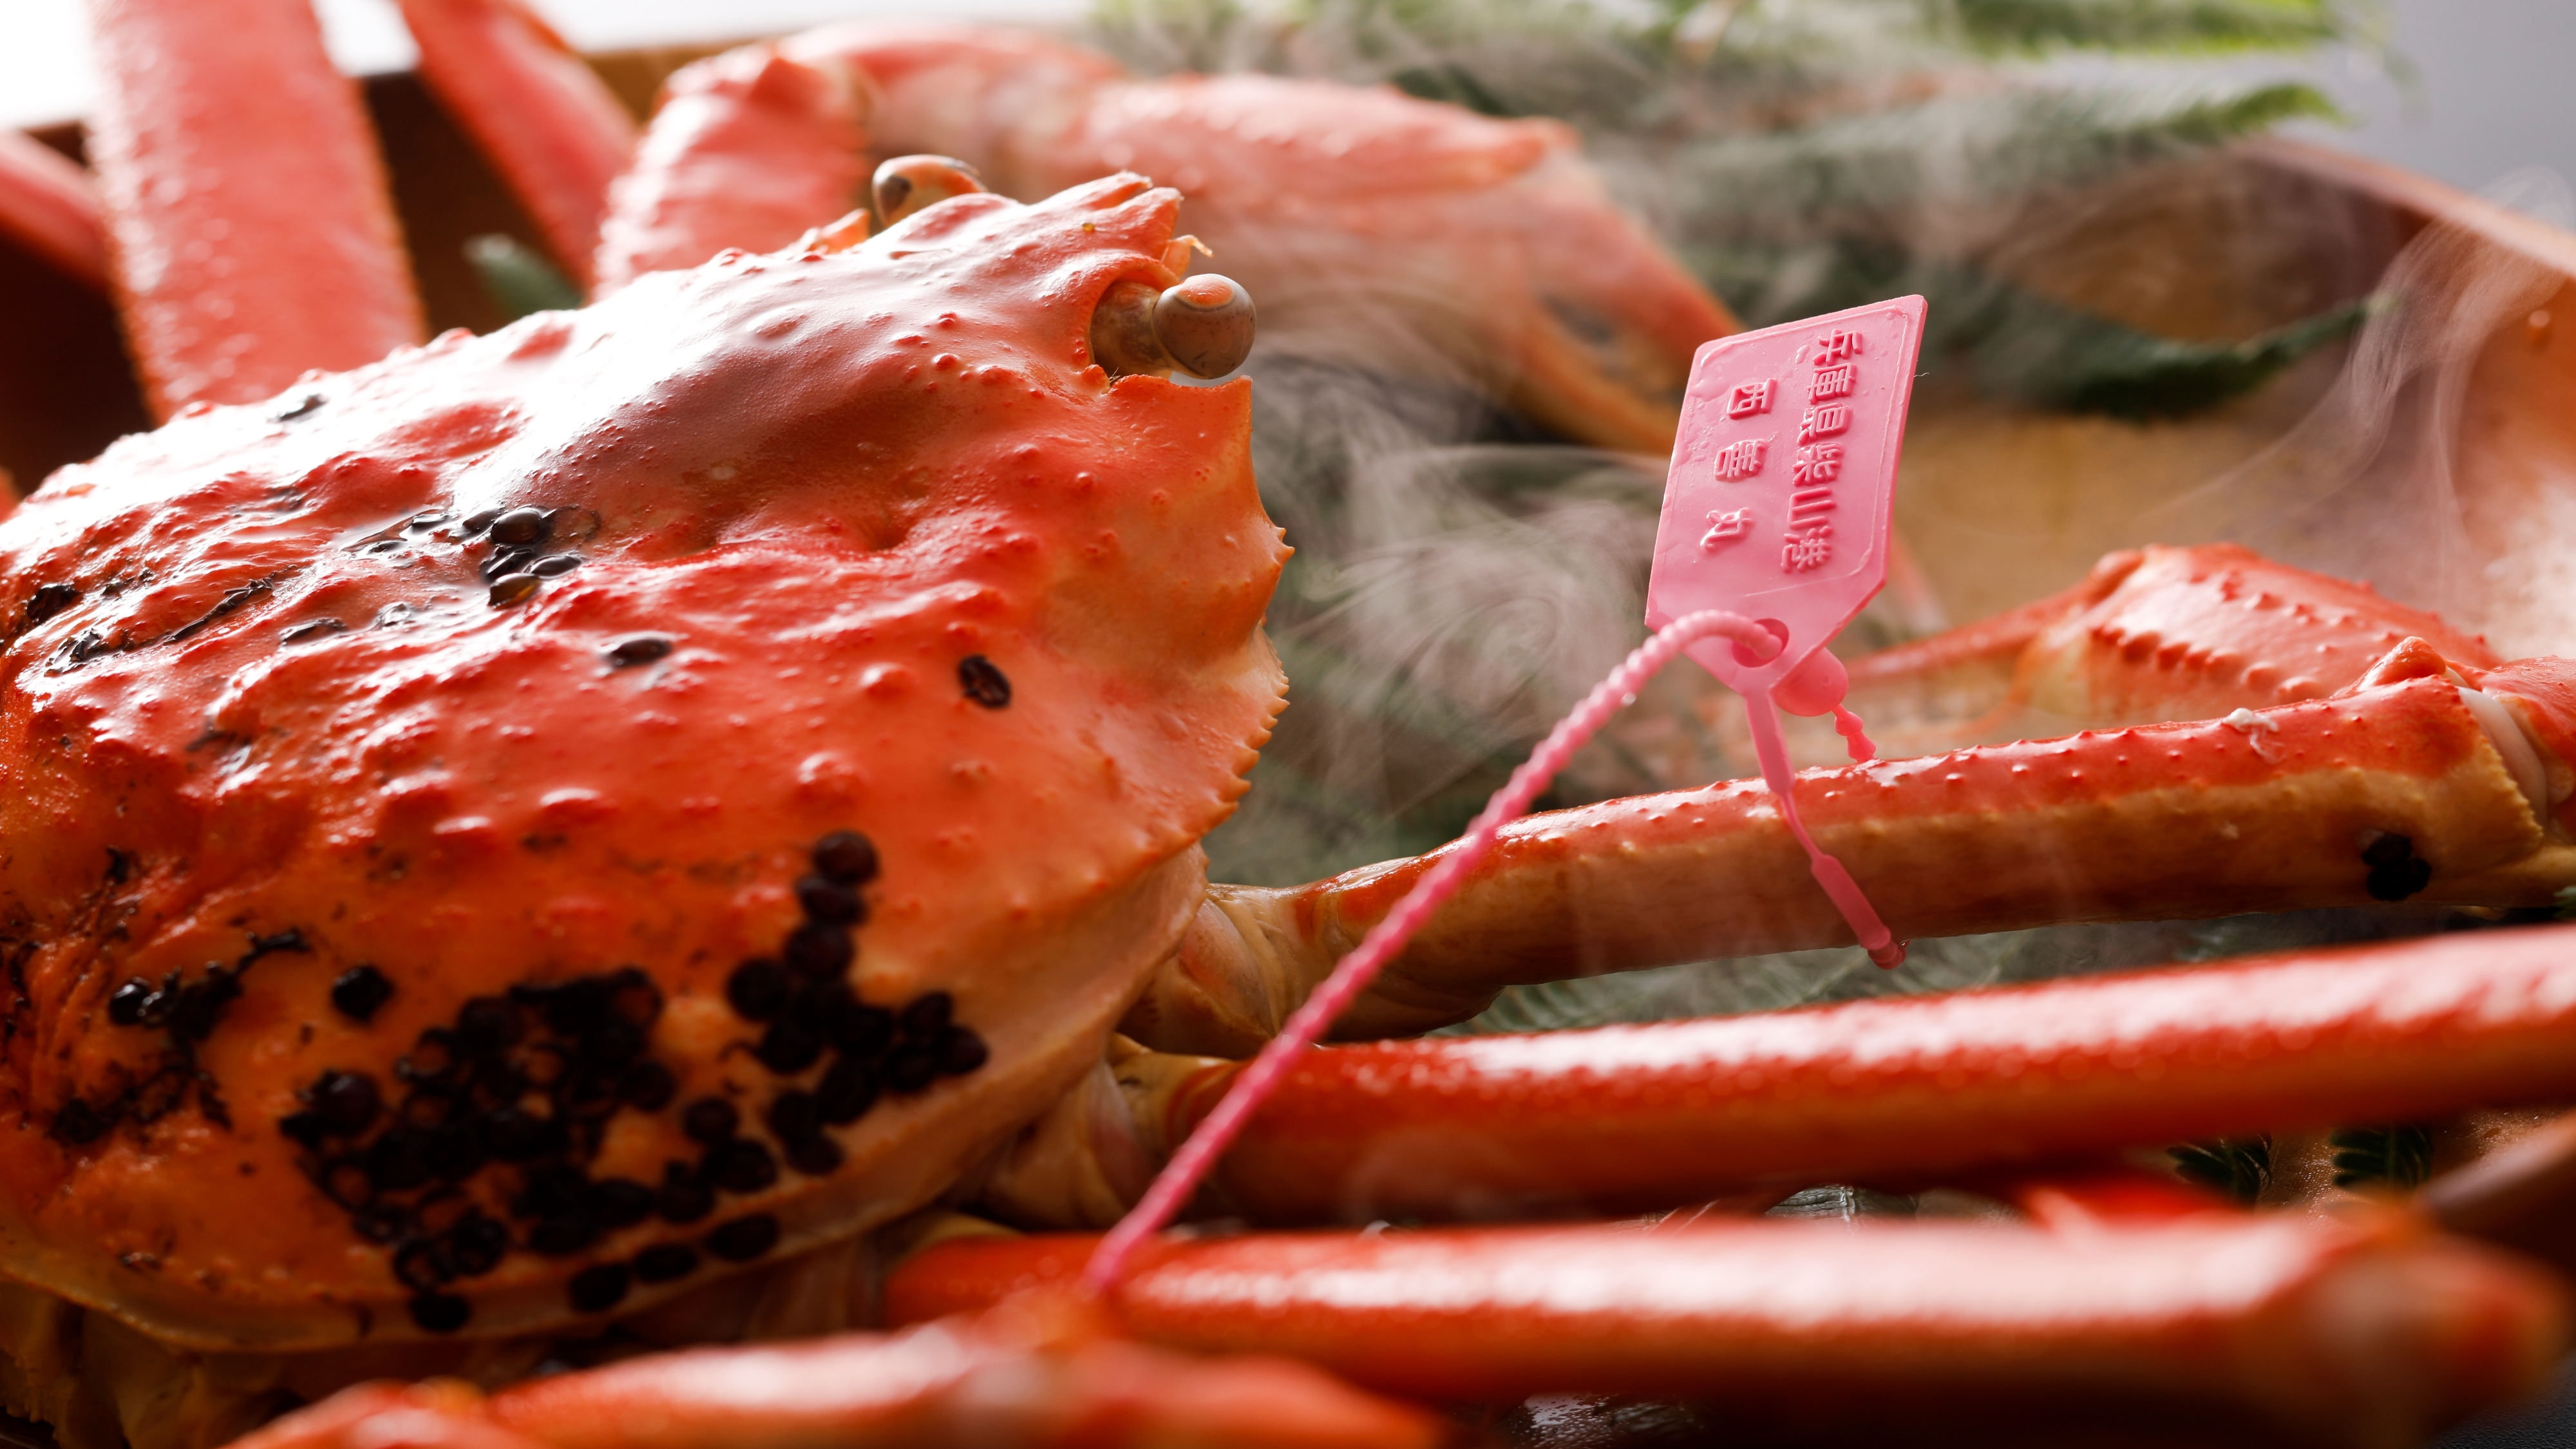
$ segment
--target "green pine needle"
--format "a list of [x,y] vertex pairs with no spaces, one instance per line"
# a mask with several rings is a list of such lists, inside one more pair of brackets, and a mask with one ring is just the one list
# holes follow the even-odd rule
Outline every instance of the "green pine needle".
[[2267,1135],[2249,1138],[2219,1139],[2167,1149],[2179,1175],[2212,1188],[2242,1206],[2254,1206],[2271,1179],[2271,1143]]
[[2335,1186],[2342,1188],[2383,1185],[2406,1191],[2420,1185],[2429,1177],[2432,1146],[2430,1129],[2419,1124],[2386,1127],[2336,1129],[2330,1136]]
[[2333,0],[1954,0],[1959,24],[1970,43],[1994,53],[2025,53],[2078,48],[2127,52],[2295,49],[2327,43],[2352,33],[2355,18]]
[[506,234],[479,235],[465,242],[465,255],[479,282],[506,321],[514,321],[537,312],[578,308],[584,304],[579,289],[543,255]]
[[1802,129],[1718,138],[1685,145],[1672,158],[1683,212],[1714,232],[1796,234],[1827,226],[1863,226],[1937,192],[1950,202],[2002,199],[2045,187],[2078,184],[2142,163],[2179,157],[2302,117],[2336,118],[2341,114],[2323,94],[2306,85],[2271,81],[2194,80],[2057,90],[2011,89],[1952,96],[1830,120]]
[[[1982,391],[2043,407],[2140,419],[2185,416],[2251,391],[2312,351],[2355,330],[2374,312],[2373,299],[2360,300],[2235,343],[2186,342],[2145,334],[2088,314],[2048,308],[2055,316],[2017,318],[2021,325],[2003,330],[2004,341],[1981,352],[1976,377]],[[2048,305],[2021,293],[2024,311],[2038,311]]]

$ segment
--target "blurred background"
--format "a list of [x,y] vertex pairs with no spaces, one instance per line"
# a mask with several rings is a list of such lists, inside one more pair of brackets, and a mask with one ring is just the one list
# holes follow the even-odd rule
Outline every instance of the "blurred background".
[[[2360,123],[2352,128],[2305,121],[2288,128],[2476,190],[2520,168],[2538,165],[2576,179],[2576,85],[2569,84],[2567,64],[2576,54],[2576,4],[2566,0],[2395,0],[2384,7],[2391,64],[2358,49],[2316,59],[2302,76],[2337,99]],[[788,30],[831,18],[931,15],[1063,23],[1086,13],[1087,0],[540,0],[539,7],[575,44],[593,51],[680,40],[723,40]],[[82,114],[92,87],[84,46],[80,0],[0,0],[0,123],[24,126]],[[319,6],[343,67],[360,74],[408,68],[413,53],[389,0],[320,0]]]

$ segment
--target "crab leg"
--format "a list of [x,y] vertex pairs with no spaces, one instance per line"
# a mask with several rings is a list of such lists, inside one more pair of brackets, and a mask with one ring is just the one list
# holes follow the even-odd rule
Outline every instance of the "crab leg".
[[1266,1357],[1203,1363],[1124,1340],[1096,1307],[1049,1295],[889,1335],[855,1335],[779,1347],[701,1349],[539,1380],[484,1398],[460,1383],[361,1385],[238,1441],[242,1449],[378,1449],[395,1444],[478,1449],[765,1449],[769,1446],[914,1446],[1008,1444],[1037,1449],[1172,1449],[1176,1446],[1244,1446],[1248,1449],[1429,1449],[1443,1438],[1437,1419],[1357,1391],[1306,1365]]
[[[1870,721],[1874,736],[1905,753],[2083,728],[2218,717],[2238,707],[2266,708],[2347,689],[2406,636],[2423,638],[2447,661],[2488,669],[2501,663],[2483,639],[2452,628],[2437,616],[2383,599],[2369,587],[2281,564],[2236,545],[2214,544],[2116,551],[2100,560],[2085,580],[2062,592],[1929,638],[1850,661],[1850,707]],[[2028,726],[2064,720],[2055,730]]]
[[[2195,1442],[2288,1432],[2328,1443],[2397,1444],[2540,1383],[2567,1333],[2561,1291],[2491,1252],[2380,1220],[2366,1225],[2214,1214],[2145,1227],[2100,1225],[2068,1234],[1995,1227],[1896,1225],[1852,1229],[1776,1221],[1702,1222],[1684,1228],[1576,1227],[1250,1236],[1156,1246],[1114,1296],[1120,1319],[1145,1341],[1195,1350],[1288,1353],[1380,1390],[1442,1400],[1509,1401],[1545,1391],[1685,1396],[1723,1410],[1731,1425],[1794,1431],[1886,1427],[1931,1413],[1971,1414],[1996,1427],[2148,1426]],[[885,1311],[895,1323],[937,1316],[1078,1274],[1093,1238],[958,1239],[924,1250],[889,1276]]]
[[676,74],[611,202],[596,273],[605,292],[647,271],[696,265],[723,248],[774,249],[847,210],[864,173],[861,149],[962,156],[1006,195],[1039,196],[1120,168],[1147,171],[1189,193],[1192,224],[1264,302],[1268,325],[1300,333],[1311,352],[1371,316],[1364,365],[1466,373],[1503,386],[1529,414],[1577,439],[1649,453],[1668,450],[1693,349],[1738,327],[1726,310],[1622,211],[1578,156],[1573,133],[1552,121],[1498,121],[1380,89],[1245,74],[1128,81],[1106,57],[1044,37],[968,26],[847,24],[721,55]]
[[867,98],[838,68],[815,67],[763,44],[730,51],[683,68],[668,79],[652,125],[634,152],[631,166],[610,189],[594,270],[597,294],[610,294],[647,272],[695,266],[731,246],[756,251],[774,250],[857,206],[866,171],[862,157]]
[[273,395],[308,370],[356,368],[422,338],[422,318],[373,135],[353,84],[333,70],[306,0],[91,0],[96,54],[105,85],[94,123],[93,158],[109,220],[114,274],[129,340],[152,412],[164,418],[189,403],[248,403]]
[[[2449,684],[2441,657],[2412,640],[2347,694],[2214,721],[2133,728],[1802,774],[1797,803],[1818,843],[1847,865],[1900,938],[1987,932],[2078,920],[2168,919],[2413,898],[2489,905],[2540,904],[2576,877],[2576,856],[2545,834],[2535,803],[2562,790],[2576,665],[2541,659],[2482,673],[2484,694]],[[1492,855],[1335,1030],[1346,1039],[1413,1033],[1473,1015],[1504,985],[1670,963],[1850,943],[1849,929],[1808,875],[1805,860],[1760,781],[1741,781],[1533,816],[1507,827]],[[1183,945],[1123,1028],[1157,1049],[1245,1056],[1440,855],[1436,852],[1287,889],[1214,887]]]
[[[1898,998],[1763,1015],[1512,1037],[1443,1038],[1334,1047],[1309,1054],[1255,1118],[1215,1180],[1227,1207],[1273,1223],[1412,1214],[1489,1216],[1506,1210],[1646,1210],[1760,1186],[1837,1181],[1907,1185],[1992,1166],[2333,1122],[2418,1121],[2481,1106],[2543,1104],[2576,1098],[2576,927],[2491,932],[1933,997]],[[1185,1079],[1164,1071],[1150,1132],[1172,1142],[1221,1094],[1234,1065],[1203,1062]],[[1159,1064],[1120,1065],[1129,1081],[1147,1082]]]
[[585,289],[589,284],[608,187],[630,158],[638,132],[634,121],[602,81],[536,13],[514,0],[400,0],[404,21],[421,49],[420,73],[442,103],[494,162],[518,200],[537,223],[554,255]]
[[107,265],[99,205],[87,175],[76,165],[48,147],[16,131],[0,128],[0,233],[4,233],[75,280],[100,291],[107,287]]

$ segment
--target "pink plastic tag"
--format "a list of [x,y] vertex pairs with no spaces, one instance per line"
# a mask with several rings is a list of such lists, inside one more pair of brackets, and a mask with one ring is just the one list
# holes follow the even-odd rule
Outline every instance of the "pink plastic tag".
[[1711,342],[1699,350],[1690,376],[1655,551],[1646,622],[1653,628],[1702,609],[1729,609],[1757,618],[1783,642],[1767,661],[1722,638],[1704,639],[1688,654],[1745,697],[1762,772],[1820,882],[1875,960],[1892,967],[1904,954],[1845,868],[1815,845],[1797,816],[1776,707],[1807,716],[1832,712],[1858,760],[1871,752],[1858,720],[1842,709],[1844,671],[1824,646],[1886,582],[1892,498],[1926,305],[1912,296]]

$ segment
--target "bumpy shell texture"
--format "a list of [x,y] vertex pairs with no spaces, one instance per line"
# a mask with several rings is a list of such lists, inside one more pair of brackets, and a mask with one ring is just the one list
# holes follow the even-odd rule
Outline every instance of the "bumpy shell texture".
[[1031,204],[960,197],[844,254],[728,258],[479,339],[458,335],[252,407],[196,411],[57,476],[0,526],[0,966],[0,1271],[123,1316],[167,1342],[281,1350],[430,1335],[556,1332],[864,1227],[937,1194],[1082,1071],[1199,896],[1198,838],[1228,813],[1284,688],[1258,624],[1284,553],[1248,469],[1248,383],[1197,389],[1091,369],[1084,341],[1097,298],[1122,276],[1161,285],[1178,197],[1127,175]]

